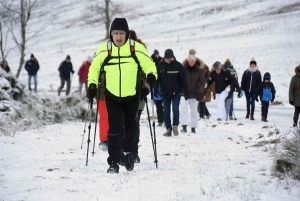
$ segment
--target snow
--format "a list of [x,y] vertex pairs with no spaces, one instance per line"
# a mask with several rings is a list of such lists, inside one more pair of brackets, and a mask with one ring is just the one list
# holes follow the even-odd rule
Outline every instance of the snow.
[[[97,146],[99,139],[96,135],[96,155],[89,155],[89,165],[85,167],[87,133],[85,134],[84,147],[80,149],[84,123],[77,120],[82,108],[87,108],[83,102],[73,103],[75,107],[74,111],[62,110],[69,103],[64,96],[57,97],[56,90],[60,83],[57,70],[60,63],[69,54],[72,60],[75,73],[72,79],[71,94],[78,86],[77,70],[88,55],[93,55],[106,33],[102,24],[91,26],[85,24],[82,18],[86,6],[90,1],[71,0],[61,1],[55,0],[37,2],[43,5],[34,14],[42,17],[34,18],[29,24],[32,30],[42,25],[45,20],[54,19],[42,35],[27,44],[26,60],[32,52],[39,61],[41,67],[38,73],[38,94],[29,96],[29,101],[11,111],[19,115],[21,109],[23,117],[20,125],[0,113],[0,130],[5,126],[18,125],[18,129],[13,128],[11,132],[0,136],[0,200],[191,200],[300,200],[299,183],[287,177],[280,179],[271,175],[271,167],[276,151],[274,144],[260,147],[253,147],[258,141],[278,139],[288,134],[292,124],[293,109],[288,103],[288,87],[295,68],[300,62],[299,54],[300,50],[300,19],[299,0],[257,0],[253,1],[235,0],[221,0],[215,1],[205,0],[173,1],[148,0],[114,1],[122,4],[127,11],[123,16],[127,18],[129,27],[137,32],[138,36],[144,41],[150,54],[157,48],[162,56],[165,49],[172,48],[178,61],[183,61],[188,55],[189,49],[193,48],[197,51],[196,56],[200,58],[210,67],[216,61],[224,62],[228,56],[237,70],[240,80],[252,57],[255,57],[261,73],[270,72],[277,91],[275,100],[282,102],[282,105],[270,106],[269,123],[261,123],[260,118],[260,104],[256,104],[255,121],[245,120],[245,98],[235,99],[235,113],[238,121],[216,122],[216,101],[207,104],[212,115],[212,119],[199,121],[196,135],[189,133],[169,138],[163,137],[164,128],[156,127],[158,158],[158,170],[155,169],[150,135],[145,114],[142,114],[140,150],[141,164],[136,164],[133,172],[128,172],[122,166],[118,175],[110,175],[106,173],[108,166],[106,161],[107,153],[99,150]],[[19,60],[18,52],[11,52],[7,60],[12,71],[16,72]],[[62,111],[62,123],[44,126],[55,122],[55,113]],[[27,85],[27,72],[23,68],[19,80],[22,84]],[[6,101],[0,103],[0,108],[15,103]],[[268,137],[270,132],[276,132],[275,128],[279,130],[279,134]],[[0,86],[8,85],[0,77]],[[28,111],[29,106],[38,106],[34,110]],[[42,99],[52,103],[44,104]],[[90,136],[94,137],[94,128]]]

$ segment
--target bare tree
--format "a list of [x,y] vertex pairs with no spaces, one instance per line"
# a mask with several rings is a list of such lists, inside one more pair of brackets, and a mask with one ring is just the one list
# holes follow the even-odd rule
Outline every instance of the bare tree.
[[[5,8],[9,15],[9,18],[13,20],[13,25],[8,27],[13,39],[20,54],[20,58],[19,65],[16,76],[18,78],[21,72],[25,57],[26,43],[31,39],[41,33],[46,27],[49,23],[50,22],[45,22],[41,27],[34,31],[32,33],[30,36],[27,36],[28,30],[28,23],[31,18],[32,20],[32,11],[36,4],[37,0],[4,0],[0,0],[0,4]],[[14,27],[18,27],[15,30]],[[21,32],[16,32],[19,30]],[[19,37],[16,35],[19,34]]]
[[116,14],[122,14],[123,12],[122,7],[120,4],[116,4],[111,1],[113,0],[102,0],[99,2],[97,2],[88,6],[87,10],[91,12],[85,12],[83,16],[85,20],[85,22],[91,25],[102,23],[104,23],[106,31],[105,39],[111,38],[110,37],[109,30],[111,22],[113,18]]
[[4,26],[11,26],[11,23],[7,22],[9,21],[7,11],[6,13],[4,9],[3,11],[1,8],[0,13],[0,49],[1,59],[2,61],[6,60],[7,57],[10,51],[14,49],[15,47],[16,46],[7,48],[7,42],[9,35],[9,28],[6,27],[6,30],[4,30]]

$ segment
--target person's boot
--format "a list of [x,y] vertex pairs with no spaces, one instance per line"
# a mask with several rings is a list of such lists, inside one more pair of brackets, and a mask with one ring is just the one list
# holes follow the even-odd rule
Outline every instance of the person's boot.
[[298,119],[293,119],[293,127],[297,127]]
[[132,171],[134,168],[134,161],[132,153],[129,153],[125,155],[124,153],[125,165],[125,167],[127,171]]
[[108,142],[106,141],[102,141],[104,142],[100,142],[99,145],[99,149],[103,151],[107,151],[108,149]]
[[265,119],[265,117],[263,116],[261,116],[261,121],[264,121]]
[[191,128],[191,133],[196,133],[196,132],[195,128]]
[[112,163],[109,168],[108,167],[107,173],[112,174],[120,173],[119,172],[119,165],[116,163]]
[[233,120],[233,116],[229,116],[229,120]]
[[172,133],[172,129],[171,128],[167,129],[167,130],[163,135],[163,136],[170,137],[171,137]]
[[163,126],[163,122],[158,122],[158,125],[156,126],[162,127]]
[[210,119],[211,115],[212,114],[208,114],[206,117],[206,119]]
[[248,119],[250,114],[250,112],[247,112],[246,115],[246,119]]
[[178,136],[179,134],[178,130],[178,126],[173,126],[173,132],[174,136]]
[[181,131],[182,133],[186,133],[187,131],[187,125],[182,125],[182,130]]
[[253,113],[250,117],[250,120],[255,120],[254,117]]
[[138,155],[134,155],[133,158],[134,163],[140,163],[140,157]]

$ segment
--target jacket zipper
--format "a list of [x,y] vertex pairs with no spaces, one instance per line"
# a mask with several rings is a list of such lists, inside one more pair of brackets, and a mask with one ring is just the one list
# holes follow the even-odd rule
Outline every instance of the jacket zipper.
[[249,93],[250,93],[252,86],[252,81],[253,73],[251,73],[251,78],[250,82]]
[[121,74],[120,59],[120,47],[118,47],[118,51],[119,63],[119,78],[120,76],[119,85],[119,103],[121,100]]

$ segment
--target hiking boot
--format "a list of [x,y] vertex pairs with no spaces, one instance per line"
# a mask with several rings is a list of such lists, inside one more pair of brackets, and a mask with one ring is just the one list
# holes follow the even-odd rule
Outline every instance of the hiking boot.
[[119,173],[119,165],[116,163],[112,163],[109,167],[107,171],[107,173],[111,174],[115,174]]
[[298,119],[293,119],[293,127],[297,127]]
[[174,136],[178,136],[179,134],[178,130],[178,126],[173,126],[173,134]]
[[250,120],[255,120],[254,117],[254,115],[251,115],[250,118]]
[[99,149],[105,151],[109,150],[108,149],[108,142],[106,141],[102,141],[104,142],[100,142],[99,145]]
[[231,116],[229,116],[229,120],[233,120],[233,117]]
[[163,126],[163,122],[158,122],[158,125],[156,126],[162,127]]
[[261,121],[266,122],[268,122],[265,116],[262,116]]
[[172,129],[170,128],[168,129],[167,130],[163,135],[163,136],[170,137],[172,134]]
[[129,154],[124,155],[125,163],[125,167],[127,171],[132,171],[134,168],[134,161],[133,156],[130,152]]
[[211,115],[212,114],[210,114],[206,116],[206,119],[210,119]]
[[186,133],[187,131],[187,125],[182,125],[182,130],[181,131],[182,133]]
[[134,158],[133,159],[134,163],[140,163],[140,157],[137,155],[132,157]]
[[248,119],[250,114],[248,111],[246,114],[246,119]]
[[222,121],[222,119],[218,118],[217,121]]
[[191,128],[191,133],[196,133],[196,132],[195,128]]

